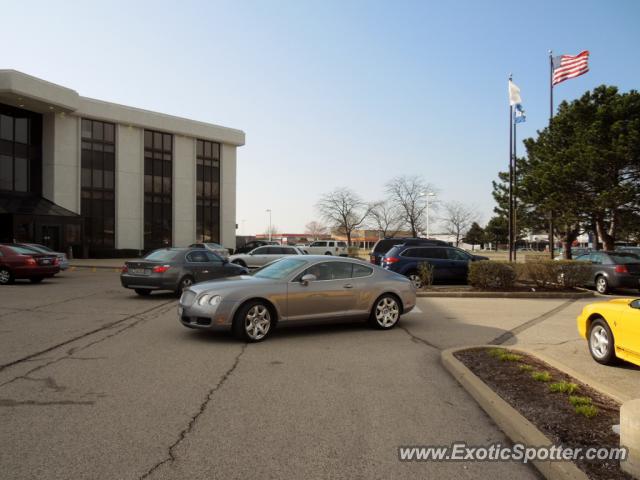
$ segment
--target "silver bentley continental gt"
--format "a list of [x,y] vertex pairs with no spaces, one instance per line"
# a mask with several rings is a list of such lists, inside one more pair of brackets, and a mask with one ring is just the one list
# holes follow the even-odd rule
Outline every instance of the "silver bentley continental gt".
[[416,290],[406,277],[354,259],[322,256],[301,255],[282,258],[263,267],[248,275],[223,278],[193,285],[184,290],[179,302],[178,313],[180,322],[187,328],[214,330],[232,330],[237,337],[246,341],[255,342],[263,340],[273,331],[277,324],[316,321],[352,320],[357,319],[367,320],[372,327],[385,330],[390,329],[396,325],[401,315],[412,310],[416,302]]

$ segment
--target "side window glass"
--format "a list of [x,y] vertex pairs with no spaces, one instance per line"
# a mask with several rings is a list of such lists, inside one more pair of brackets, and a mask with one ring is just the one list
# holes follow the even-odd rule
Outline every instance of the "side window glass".
[[189,262],[196,263],[206,263],[208,260],[206,253],[201,251],[195,251],[197,252],[192,252],[187,255],[187,259]]
[[215,263],[221,265],[223,262],[221,258],[214,253],[212,252],[206,252],[206,254],[207,258],[210,263]]
[[348,279],[352,277],[352,268],[353,264],[345,262],[331,262],[332,278],[334,280],[344,279]]
[[406,249],[403,253],[402,251],[401,256],[406,257],[414,257],[412,258],[420,257],[420,254],[419,249],[412,248],[408,248],[410,249]]
[[268,247],[260,247],[256,249],[255,249],[253,253],[257,255],[263,255],[267,253],[268,253]]
[[290,247],[285,247],[287,248],[282,248],[284,254],[289,255],[294,255],[297,253],[295,249]]
[[370,275],[373,273],[373,269],[367,266],[355,264],[353,266],[353,271],[352,276],[355,278],[361,277],[365,277]]
[[302,275],[309,274],[313,274],[317,280],[332,280],[332,275],[331,268],[328,261],[323,263],[315,264],[308,268]]
[[599,253],[594,253],[591,253],[589,257],[592,263],[595,264],[601,264],[602,262],[602,255]]
[[334,247],[335,246],[335,242],[328,242],[328,246],[330,247]]
[[452,248],[448,249],[447,250],[448,258],[451,260],[469,260],[469,256],[463,252],[459,250]]

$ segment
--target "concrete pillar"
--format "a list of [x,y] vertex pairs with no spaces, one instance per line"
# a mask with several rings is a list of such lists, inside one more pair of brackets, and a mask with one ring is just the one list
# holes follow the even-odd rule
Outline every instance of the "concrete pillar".
[[125,125],[117,125],[116,142],[116,248],[138,250],[143,249],[144,234],[143,230],[144,200],[144,133],[142,129]]
[[221,220],[220,224],[221,230],[220,239],[223,246],[234,249],[236,248],[236,159],[236,147],[228,144],[221,144],[221,167],[220,198],[220,214]]
[[184,247],[195,242],[196,230],[196,193],[195,189],[196,175],[196,142],[194,138],[175,135],[174,142],[173,219],[173,246]]
[[621,462],[621,466],[622,470],[630,474],[632,477],[640,479],[640,399],[636,399],[624,403],[621,407],[620,412],[620,445],[628,448],[628,456],[626,461]]
[[49,200],[75,213],[80,213],[80,134],[79,117],[58,113],[43,114],[43,150],[42,195]]

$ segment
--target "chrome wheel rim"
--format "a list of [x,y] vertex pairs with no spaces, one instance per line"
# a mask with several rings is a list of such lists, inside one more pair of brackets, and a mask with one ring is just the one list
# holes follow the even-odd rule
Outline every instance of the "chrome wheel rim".
[[603,293],[605,292],[607,288],[607,284],[606,279],[605,279],[601,277],[597,281],[597,289],[599,293]]
[[9,282],[10,278],[10,276],[9,271],[2,269],[4,270],[0,270],[0,284],[5,284]]
[[269,311],[264,305],[254,305],[247,313],[245,320],[245,330],[248,336],[253,340],[260,340],[266,336],[270,329],[271,323],[271,319]]
[[423,284],[421,279],[419,275],[417,274],[410,274],[408,278],[410,279],[416,289],[422,288]]
[[596,358],[601,359],[606,356],[609,351],[609,339],[608,334],[605,328],[599,325],[592,329],[590,336],[590,342],[591,350],[593,354]]
[[376,320],[380,326],[388,328],[394,325],[397,321],[399,317],[399,305],[392,297],[384,297],[376,304],[375,316]]

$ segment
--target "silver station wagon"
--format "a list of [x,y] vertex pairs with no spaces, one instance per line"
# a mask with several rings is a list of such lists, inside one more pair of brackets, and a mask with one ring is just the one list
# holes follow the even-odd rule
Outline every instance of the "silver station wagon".
[[231,330],[240,339],[251,342],[264,340],[278,324],[314,321],[357,320],[367,320],[372,327],[385,330],[392,328],[396,325],[401,315],[412,310],[416,302],[416,291],[411,282],[405,277],[355,259],[304,255],[292,255],[276,261],[248,275],[224,278],[191,286],[184,290],[179,302],[178,313],[179,320],[185,327],[212,330]]

